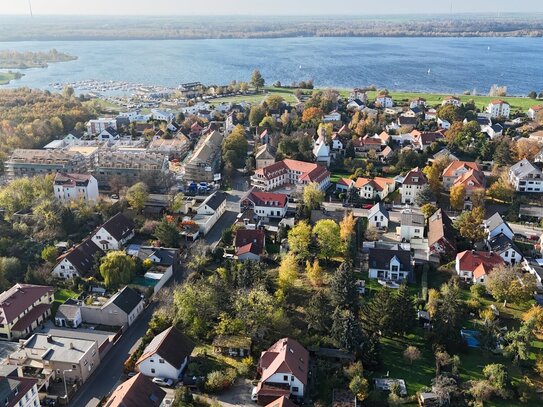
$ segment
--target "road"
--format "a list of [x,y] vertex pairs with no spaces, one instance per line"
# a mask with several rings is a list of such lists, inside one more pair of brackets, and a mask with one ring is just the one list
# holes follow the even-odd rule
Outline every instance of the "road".
[[543,229],[542,228],[536,227],[529,225],[525,225],[513,223],[509,223],[509,225],[515,234],[521,234],[527,237],[529,237],[534,235],[539,236],[543,233]]
[[244,192],[238,190],[228,191],[227,196],[226,211],[207,234],[204,239],[209,246],[215,247],[221,239],[223,230],[228,229],[234,222],[236,218],[239,213],[239,201]]
[[115,389],[123,373],[123,366],[124,362],[138,345],[141,339],[147,330],[149,322],[156,307],[156,303],[153,302],[145,309],[136,321],[109,351],[96,370],[87,381],[79,390],[70,402],[70,406],[77,407],[94,406],[102,398]]

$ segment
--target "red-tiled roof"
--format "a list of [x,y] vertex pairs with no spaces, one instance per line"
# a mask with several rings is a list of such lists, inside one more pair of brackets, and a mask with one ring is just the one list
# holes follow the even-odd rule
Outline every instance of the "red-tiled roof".
[[69,187],[82,186],[87,186],[91,178],[91,174],[83,174],[61,173],[56,173],[54,181],[54,185],[60,185]]
[[467,250],[458,254],[457,253],[456,261],[459,265],[459,271],[470,271],[475,273],[476,269],[479,277],[493,268],[498,265],[505,264],[503,260],[499,254],[495,253],[480,251],[475,251]]
[[491,101],[491,104],[495,105],[504,104],[508,104],[508,103],[502,100],[495,100]]
[[[454,185],[463,185],[467,190],[471,190],[485,187],[484,186],[484,174],[480,171],[471,169],[466,172],[458,177],[454,182]],[[471,181],[474,185],[469,185]]]
[[420,167],[416,167],[408,172],[404,179],[403,184],[406,185],[423,185],[427,184],[427,179],[424,173],[418,168]]
[[166,392],[148,378],[139,373],[137,375],[120,384],[114,391],[105,405],[107,407],[159,407],[166,395]]
[[323,181],[326,177],[330,175],[329,171],[324,167],[315,163],[311,163],[289,159],[285,159],[263,168],[255,170],[255,173],[263,175],[266,179],[271,179],[287,173],[291,171],[299,172],[298,181],[320,182]]
[[457,171],[462,168],[468,169],[466,170],[472,169],[480,171],[480,167],[479,166],[476,162],[462,161],[452,161],[444,170],[442,175],[445,177],[450,177],[455,176],[456,172]]
[[265,406],[266,407],[296,407],[296,405],[285,396],[281,396],[281,397],[277,399]]
[[242,250],[241,254],[251,252],[258,255],[262,254],[264,247],[265,238],[265,234],[263,230],[259,229],[254,230],[246,229],[240,229],[236,232],[235,245],[239,256],[239,251]]
[[255,206],[278,207],[282,208],[287,205],[287,194],[265,192],[254,189],[247,195],[247,199],[254,203]]
[[47,294],[53,295],[54,291],[52,287],[26,284],[17,284],[12,287],[0,295],[0,323],[5,324],[11,323],[22,313],[30,307],[43,296]]
[[261,382],[265,382],[274,374],[279,373],[292,374],[305,385],[308,381],[309,353],[300,343],[293,339],[289,338],[282,338],[266,351],[262,353],[260,361],[260,367],[262,370]]

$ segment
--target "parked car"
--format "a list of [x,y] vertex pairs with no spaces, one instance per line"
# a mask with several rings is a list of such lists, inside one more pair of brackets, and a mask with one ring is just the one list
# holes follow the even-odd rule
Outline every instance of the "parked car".
[[112,199],[116,199],[117,200],[119,199],[119,195],[115,194],[114,194],[110,195],[111,200]]
[[365,204],[361,207],[364,209],[370,209],[374,206],[371,204]]
[[152,379],[152,382],[160,386],[165,387],[172,387],[174,383],[172,379],[166,378],[156,377]]

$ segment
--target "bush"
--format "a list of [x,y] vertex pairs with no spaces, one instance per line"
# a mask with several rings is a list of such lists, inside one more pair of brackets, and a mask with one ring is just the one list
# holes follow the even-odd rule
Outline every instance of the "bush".
[[483,298],[486,293],[486,288],[484,285],[480,284],[475,284],[470,287],[470,291],[472,295],[478,298]]
[[472,298],[468,300],[467,299],[466,304],[470,312],[477,313],[478,313],[482,306],[481,302],[476,298]]
[[237,375],[236,369],[228,369],[225,371],[214,371],[208,374],[206,378],[205,389],[211,393],[220,392],[225,390],[229,388],[233,383]]
[[146,220],[140,230],[140,233],[146,235],[150,236],[154,236],[154,235],[156,228],[160,222],[159,222],[155,220]]

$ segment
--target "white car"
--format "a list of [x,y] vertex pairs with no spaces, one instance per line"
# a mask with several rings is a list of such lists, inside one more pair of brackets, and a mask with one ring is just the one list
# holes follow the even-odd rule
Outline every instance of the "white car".
[[251,393],[251,400],[253,401],[257,401],[258,399],[257,391],[257,387],[255,386],[254,386]]
[[156,377],[152,379],[152,382],[160,386],[167,387],[172,387],[174,383],[172,379],[166,378]]

